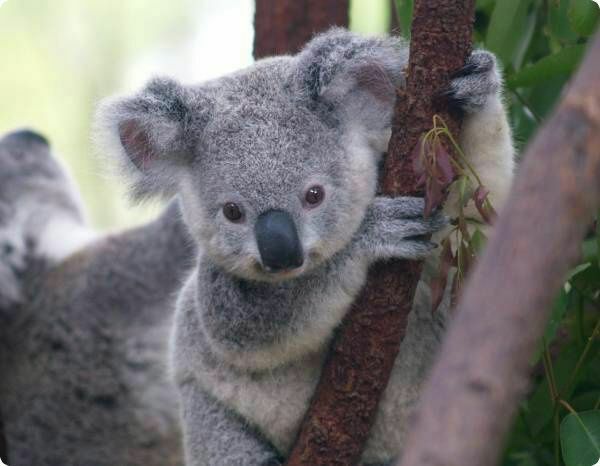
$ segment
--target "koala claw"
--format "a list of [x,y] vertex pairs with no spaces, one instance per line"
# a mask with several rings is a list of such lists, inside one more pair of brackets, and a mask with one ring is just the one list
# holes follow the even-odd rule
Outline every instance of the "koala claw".
[[371,260],[394,258],[421,259],[437,246],[428,240],[427,236],[445,227],[448,222],[446,217],[439,211],[428,218],[422,218],[424,204],[422,199],[407,197],[391,198],[377,197],[367,214],[358,238],[358,244],[361,250]]
[[463,112],[469,113],[473,113],[481,109],[485,104],[489,96],[499,92],[501,85],[501,80],[500,76],[494,55],[489,52],[481,50],[478,50],[473,52],[467,61],[466,65],[452,75],[452,80],[448,90],[441,95],[449,99],[451,107]]

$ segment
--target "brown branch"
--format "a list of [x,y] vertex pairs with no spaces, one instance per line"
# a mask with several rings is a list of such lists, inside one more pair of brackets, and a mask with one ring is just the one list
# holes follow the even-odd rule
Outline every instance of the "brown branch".
[[[287,466],[310,465],[353,465],[359,461],[372,424],[379,400],[386,386],[406,328],[407,319],[421,270],[420,263],[398,261],[379,265],[372,268],[364,291],[354,304],[336,338],[299,436],[287,462]],[[471,49],[472,22],[474,13],[474,0],[417,0],[415,4],[407,87],[399,92],[393,131],[385,167],[383,190],[388,195],[414,195],[415,178],[408,156],[422,134],[431,128],[433,114],[439,113],[454,131],[458,129],[459,123],[445,112],[443,103],[436,101],[435,96],[448,85],[450,73],[462,67]]]
[[531,356],[543,332],[555,294],[561,285],[569,268],[578,259],[580,243],[593,216],[600,204],[600,53],[600,35],[597,36],[580,70],[558,108],[528,148],[510,196],[498,220],[490,241],[465,290],[456,315],[422,398],[420,410],[405,452],[401,466],[492,466],[496,464],[514,413],[528,383]]
[[334,25],[341,26],[348,26],[348,14],[349,0],[255,0],[255,31],[254,54],[255,58],[281,54],[296,53],[316,32],[323,31]]

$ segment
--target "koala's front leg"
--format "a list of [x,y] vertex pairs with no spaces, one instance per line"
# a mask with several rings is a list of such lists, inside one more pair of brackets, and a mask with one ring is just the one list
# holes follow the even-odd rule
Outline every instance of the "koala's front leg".
[[187,466],[279,466],[283,464],[274,450],[259,434],[219,402],[205,393],[195,384],[189,382],[180,387],[182,406],[185,454]]
[[[511,132],[506,113],[502,101],[502,79],[494,56],[487,51],[479,50],[472,53],[465,67],[457,73],[451,83],[448,93],[453,106],[465,114],[459,141],[465,155],[490,193],[489,198],[496,210],[501,207],[509,191],[513,177],[514,163],[514,151]],[[452,217],[457,216],[458,187],[452,187],[445,205],[445,212]],[[470,203],[465,213],[469,218],[481,219],[475,207]]]
[[380,260],[393,258],[416,259],[422,259],[436,246],[423,237],[437,231],[445,226],[447,222],[444,216],[440,212],[435,213],[428,219],[423,218],[424,200],[420,198],[406,197],[391,198],[377,197],[369,207],[362,224],[354,238],[353,251],[370,263]]

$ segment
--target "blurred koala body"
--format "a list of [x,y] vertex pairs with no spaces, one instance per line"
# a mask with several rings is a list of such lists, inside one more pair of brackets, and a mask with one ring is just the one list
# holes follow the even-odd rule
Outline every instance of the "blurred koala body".
[[[363,38],[338,28],[317,36],[297,55],[265,59],[240,72],[196,86],[184,86],[167,79],[155,79],[137,95],[107,100],[98,111],[99,132],[130,178],[134,197],[180,194],[184,219],[199,250],[196,265],[179,295],[171,344],[171,365],[181,399],[187,465],[277,464],[289,451],[314,390],[332,334],[363,285],[369,264],[387,258],[423,259],[432,246],[420,237],[444,227],[440,215],[424,221],[422,200],[411,198],[390,199],[376,196],[378,165],[389,138],[396,86],[403,86],[408,47],[398,39]],[[509,188],[514,163],[511,136],[500,97],[500,78],[492,54],[475,51],[465,72],[453,81],[450,93],[466,116],[461,136],[461,144],[498,207]],[[366,464],[384,464],[399,455],[423,377],[439,344],[446,312],[430,313],[427,288],[421,282],[408,330],[379,410],[363,459]]]
[[158,219],[145,226],[121,233],[101,237],[86,225],[78,195],[44,138],[29,130],[9,134],[0,140],[0,245],[3,252],[0,262],[0,403],[11,466],[50,466],[179,465],[183,462],[175,391],[166,372],[166,345],[172,314],[169,310],[194,252],[176,202],[172,203]]

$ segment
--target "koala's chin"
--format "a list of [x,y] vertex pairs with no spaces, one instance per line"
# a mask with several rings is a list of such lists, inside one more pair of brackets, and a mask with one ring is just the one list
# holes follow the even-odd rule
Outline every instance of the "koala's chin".
[[306,274],[315,268],[316,264],[310,264],[308,257],[301,266],[289,269],[277,270],[271,270],[264,266],[261,260],[260,256],[247,255],[243,256],[235,255],[237,256],[225,258],[221,257],[214,261],[221,266],[224,271],[237,278],[243,280],[271,283],[279,283],[292,280]]

